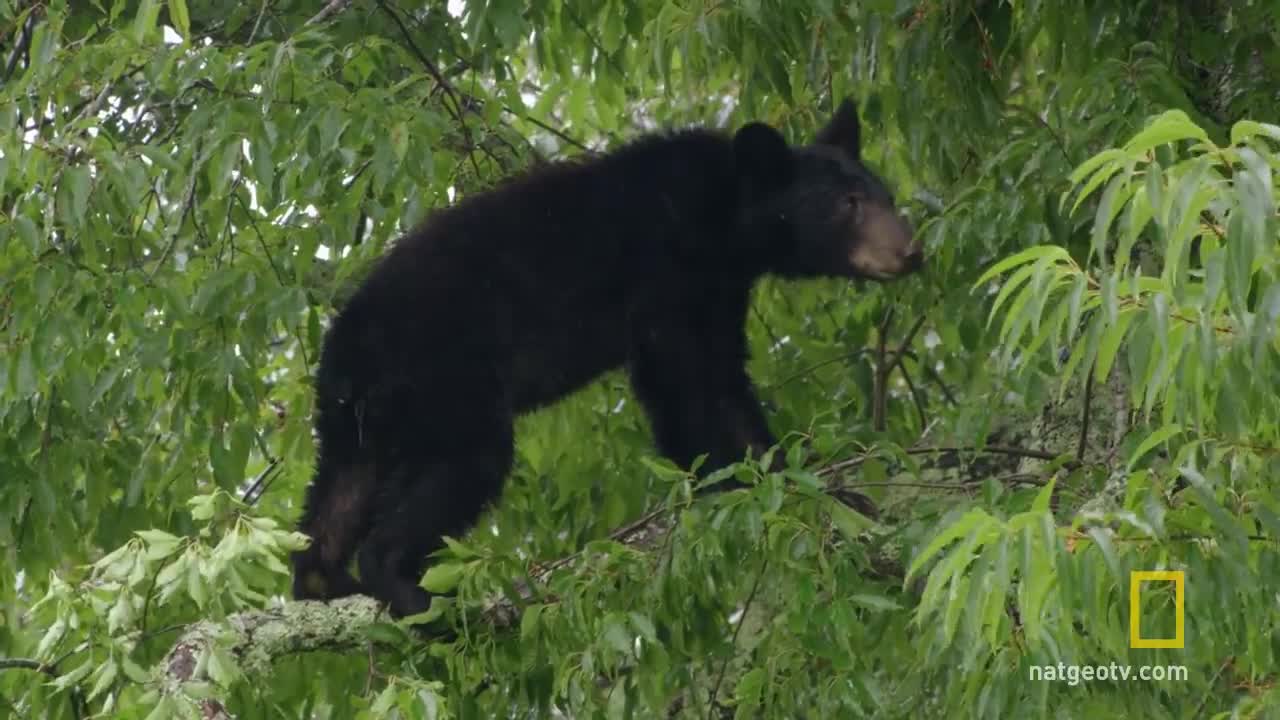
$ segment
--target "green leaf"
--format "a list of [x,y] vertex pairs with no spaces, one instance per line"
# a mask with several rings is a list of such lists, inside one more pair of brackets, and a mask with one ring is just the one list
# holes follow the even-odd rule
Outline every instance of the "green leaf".
[[13,221],[18,237],[24,242],[30,253],[34,255],[39,253],[42,248],[42,242],[41,233],[33,220],[29,217],[25,215],[18,215]]
[[258,200],[264,207],[271,206],[274,197],[273,184],[276,177],[276,171],[271,152],[271,148],[265,132],[255,135],[251,143],[250,153]]
[[1131,322],[1137,314],[1135,307],[1131,306],[1120,310],[1116,322],[1107,327],[1101,338],[1095,363],[1095,381],[1100,382],[1105,382],[1110,371],[1112,363]]
[[1033,514],[1050,512],[1050,504],[1056,484],[1057,478],[1056,474],[1049,479],[1037,494],[1029,512]]
[[1154,354],[1155,365],[1149,372],[1144,384],[1144,390],[1146,397],[1144,404],[1144,412],[1150,414],[1157,397],[1171,389],[1169,381],[1186,347],[1189,326],[1180,322],[1172,328],[1165,337],[1161,338],[1162,351],[1158,354]]
[[1126,472],[1131,472],[1138,460],[1151,450],[1172,437],[1183,432],[1182,426],[1175,423],[1161,427],[1143,440],[1131,455],[1126,465]]
[[1153,216],[1153,211],[1150,200],[1149,193],[1145,187],[1140,186],[1134,188],[1135,192],[1126,207],[1123,223],[1124,233],[1115,251],[1115,265],[1117,272],[1124,272],[1130,262],[1133,248],[1138,238]]
[[735,720],[739,717],[752,717],[752,711],[756,709],[760,702],[765,689],[768,676],[764,668],[755,667],[743,674],[737,683],[734,692],[734,699],[739,712],[735,714]]
[[1065,248],[1053,245],[1042,245],[1029,248],[997,262],[981,275],[977,281],[972,285],[972,289],[977,289],[984,285],[993,278],[1018,265],[1048,257],[1054,259],[1070,260],[1070,255]]
[[1078,185],[1088,176],[1100,168],[1106,163],[1123,159],[1127,157],[1126,153],[1118,149],[1108,149],[1097,154],[1082,163],[1070,174],[1069,179],[1073,185]]
[[651,642],[658,642],[657,630],[652,621],[648,616],[637,612],[632,612],[628,614],[631,624],[642,637]]
[[945,613],[944,622],[952,621],[952,614],[958,610],[961,604],[957,584],[964,582],[967,576],[966,569],[973,560],[975,549],[986,542],[991,527],[989,523],[975,526],[962,542],[956,544],[936,566],[930,571],[925,590],[921,597],[917,618],[918,622],[938,610],[940,593],[945,586],[948,590],[948,605],[943,609]]
[[1000,551],[1000,542],[986,543],[968,575],[969,581],[964,610],[967,621],[966,635],[975,636],[983,630],[985,602],[991,590],[989,583],[992,575],[991,568],[994,558]]
[[913,560],[904,580],[904,586],[915,576],[918,571],[944,547],[959,538],[964,536],[976,528],[983,527],[994,521],[992,517],[980,508],[972,508],[937,535],[930,542]]
[[33,341],[22,344],[13,360],[16,364],[16,369],[10,376],[15,384],[13,390],[17,398],[24,399],[35,393],[37,388],[37,375]]
[[223,687],[230,687],[235,681],[239,675],[235,661],[232,657],[224,648],[215,646],[209,649],[205,657],[206,663],[205,667],[212,681]]
[[1099,201],[1091,234],[1091,254],[1102,260],[1105,268],[1107,261],[1106,243],[1111,225],[1115,218],[1128,202],[1129,198],[1136,190],[1138,186],[1130,182],[1132,174],[1132,164],[1124,166],[1125,172],[1113,178]]
[[855,594],[845,598],[850,603],[874,610],[887,612],[902,609],[902,605],[893,599],[879,595]]
[[1245,221],[1243,212],[1232,213],[1227,232],[1225,277],[1227,289],[1227,297],[1232,314],[1238,321],[1248,317],[1248,299],[1253,282],[1256,247],[1246,236],[1244,228]]
[[1257,306],[1250,339],[1254,366],[1264,367],[1264,356],[1280,328],[1280,282],[1270,284],[1262,294],[1262,298]]
[[136,534],[148,544],[147,556],[150,561],[166,557],[177,549],[182,542],[181,538],[158,529],[138,530]]
[[1038,528],[1031,524],[1022,529],[1021,535],[1023,542],[1023,562],[1021,568],[1023,579],[1019,586],[1018,599],[1022,617],[1026,625],[1025,634],[1028,644],[1032,648],[1040,647],[1043,641],[1042,637],[1046,599],[1055,579],[1055,564],[1041,561],[1044,554],[1054,549],[1043,547],[1039,541]]
[[628,656],[632,654],[634,645],[633,637],[627,626],[619,617],[612,615],[605,618],[603,637],[607,645],[619,653]]
[[177,31],[188,44],[191,40],[190,33],[190,20],[186,0],[168,0],[170,18],[174,25]]
[[532,604],[525,608],[521,622],[521,643],[528,643],[534,640],[539,629],[541,615],[546,606],[545,604]]
[[1205,262],[1204,279],[1202,290],[1200,310],[1203,316],[1210,317],[1216,314],[1220,308],[1220,301],[1225,282],[1227,249],[1219,249],[1207,258]]
[[828,496],[828,508],[833,522],[840,531],[847,537],[851,539],[856,538],[868,531],[877,527],[875,522],[836,499]]
[[1186,113],[1180,110],[1170,110],[1160,115],[1142,131],[1135,136],[1123,147],[1130,156],[1137,156],[1157,146],[1187,139],[1195,139],[1205,143],[1210,143],[1207,133],[1192,121]]
[[1100,171],[1096,173],[1082,189],[1078,195],[1075,203],[1073,204],[1069,214],[1074,215],[1082,203],[1099,187],[1105,182],[1111,179],[1123,166],[1119,164],[1110,164]]
[[167,149],[149,145],[136,145],[134,150],[155,164],[176,175],[186,174],[184,168],[172,155]]
[[1089,528],[1085,533],[1092,539],[1103,556],[1114,581],[1119,584],[1127,581],[1122,570],[1121,562],[1115,551],[1115,547],[1111,540],[1111,530],[1094,526]]
[[740,704],[749,707],[759,703],[767,678],[766,670],[757,667],[750,670],[744,674],[738,682],[735,691],[735,700]]
[[63,173],[59,185],[59,192],[58,197],[60,213],[60,219],[70,227],[77,228],[83,227],[89,198],[91,180],[88,168],[81,165],[66,168]]
[[218,485],[223,488],[236,487],[242,479],[236,471],[231,453],[223,446],[223,433],[216,433],[210,438],[209,457],[214,473],[214,478]]
[[1245,216],[1245,225],[1249,238],[1256,244],[1259,254],[1274,256],[1277,246],[1277,234],[1268,231],[1268,220],[1276,215],[1276,200],[1271,163],[1280,165],[1274,157],[1270,163],[1252,148],[1242,148],[1238,153],[1241,163],[1246,167],[1237,170],[1232,177],[1236,199]]
[[1240,145],[1254,136],[1263,135],[1280,142],[1280,125],[1258,122],[1250,120],[1241,120],[1234,124],[1231,130],[1231,145]]
[[1010,578],[1009,555],[1010,537],[1006,535],[991,546],[996,548],[993,569],[986,582],[985,601],[982,614],[985,638],[990,646],[998,646],[1001,627],[1007,624],[1006,606],[1008,599]]
[[1186,245],[1193,235],[1199,233],[1199,214],[1215,191],[1213,187],[1205,184],[1205,177],[1212,166],[1206,159],[1202,159],[1193,166],[1191,171],[1182,176],[1173,198],[1166,225],[1169,234],[1167,240],[1168,245],[1165,251],[1165,266],[1162,273],[1162,278],[1167,284],[1174,285],[1179,274]]
[[1223,533],[1223,539],[1228,540],[1236,546],[1235,552],[1246,552],[1249,543],[1248,538],[1240,522],[1214,497],[1213,488],[1221,485],[1221,479],[1216,472],[1211,472],[1212,483],[1196,470],[1187,465],[1178,470],[1190,483],[1192,490],[1191,496],[1208,514],[1214,527]]
[[[1040,263],[1027,265],[1017,271],[1004,283],[996,297],[988,314],[987,327],[990,327],[1000,308],[1011,294],[1031,278],[1038,268]],[[1008,344],[1013,344],[1006,339],[1012,319],[1027,302],[1032,292],[1031,284],[1027,284],[1026,288],[1019,292],[1008,312],[1006,320],[1002,325],[1000,336]]]
[[600,33],[599,38],[601,46],[607,54],[613,55],[622,44],[626,36],[625,20],[624,16],[625,8],[616,2],[607,2],[604,6],[600,23]]
[[141,0],[132,28],[132,37],[140,45],[155,28],[160,8],[160,0]]
[[200,571],[200,565],[196,562],[192,562],[187,565],[186,579],[187,581],[187,590],[189,595],[199,608],[203,609],[207,605],[209,598],[209,589],[208,584],[203,577]]
[[[1057,302],[1048,320],[1025,348],[1026,355],[1033,356],[1052,337],[1054,341],[1052,357],[1058,357],[1058,338],[1064,334],[1064,327],[1070,309],[1067,303]],[[1068,280],[1062,279],[1040,297],[1038,307],[1032,312],[1033,318],[1038,319],[1042,312],[1043,305],[1048,303],[1057,288]]]
[[957,571],[952,577],[949,587],[948,600],[944,611],[943,626],[943,637],[947,643],[953,643],[961,615],[967,606],[968,590],[973,578],[982,578],[976,570],[971,574]]
[[1076,273],[1069,301],[1069,312],[1066,322],[1067,333],[1066,338],[1068,342],[1073,340],[1079,328],[1082,309],[1082,299],[1084,298],[1088,283],[1088,277],[1084,272]]
[[432,593],[442,594],[450,592],[456,588],[465,572],[467,565],[463,563],[446,562],[433,565],[426,572],[421,581],[420,586]]

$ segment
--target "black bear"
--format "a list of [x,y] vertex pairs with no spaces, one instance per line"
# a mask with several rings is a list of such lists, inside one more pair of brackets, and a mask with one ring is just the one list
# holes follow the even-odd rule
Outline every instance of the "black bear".
[[[602,156],[550,164],[435,213],[390,250],[334,319],[325,337],[316,380],[319,459],[300,527],[314,542],[293,557],[295,598],[328,599],[363,592],[387,603],[394,617],[425,611],[430,597],[419,585],[427,556],[442,546],[442,535],[460,535],[499,495],[513,459],[513,417],[562,398],[613,368],[624,367],[650,422],[659,452],[685,467],[705,452],[705,472],[732,463],[775,444],[746,369],[745,319],[752,285],[766,273],[787,277],[835,276],[887,280],[920,268],[924,254],[883,183],[860,161],[860,127],[855,105],[846,99],[812,144],[794,147],[766,123],[750,123],[733,135],[700,128],[652,134]],[[358,550],[359,582],[347,567]]]

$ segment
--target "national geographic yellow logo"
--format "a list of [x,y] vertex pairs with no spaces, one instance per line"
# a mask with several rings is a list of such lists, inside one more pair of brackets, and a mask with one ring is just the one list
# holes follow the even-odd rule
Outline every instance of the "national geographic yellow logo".
[[[1184,595],[1185,575],[1183,571],[1132,571],[1130,577],[1130,648],[1176,648],[1180,649],[1184,647],[1184,626],[1185,614]],[[1140,627],[1140,593],[1141,583],[1150,581],[1173,581],[1175,588],[1175,636],[1171,638],[1142,638]]]

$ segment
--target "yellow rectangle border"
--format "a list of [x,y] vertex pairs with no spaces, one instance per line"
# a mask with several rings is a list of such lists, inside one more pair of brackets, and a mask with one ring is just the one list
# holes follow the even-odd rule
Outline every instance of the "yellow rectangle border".
[[[1135,648],[1183,648],[1185,643],[1184,631],[1185,611],[1185,573],[1181,571],[1130,571],[1130,647]],[[1175,586],[1175,636],[1171,638],[1142,638],[1140,628],[1140,591],[1141,583],[1150,581],[1172,581]]]

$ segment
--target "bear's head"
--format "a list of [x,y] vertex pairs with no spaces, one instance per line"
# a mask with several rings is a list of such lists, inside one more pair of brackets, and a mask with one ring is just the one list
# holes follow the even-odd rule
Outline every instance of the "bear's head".
[[860,155],[860,125],[855,103],[846,99],[811,144],[792,148],[775,128],[758,122],[745,125],[732,138],[740,191],[739,230],[752,239],[754,246],[764,250],[769,271],[786,276],[835,276],[886,280],[909,274],[923,267],[923,245],[914,238],[910,224],[898,214],[892,195],[881,180],[862,163]]

